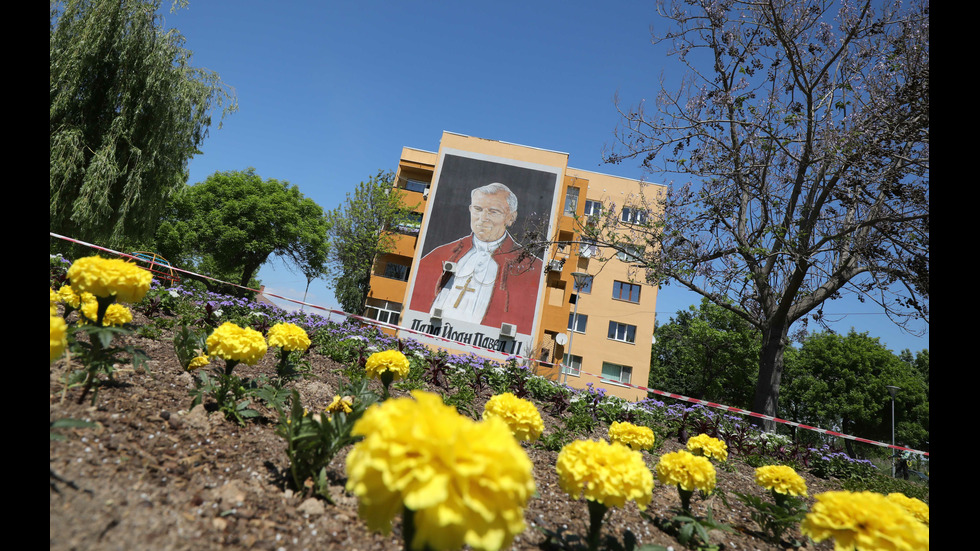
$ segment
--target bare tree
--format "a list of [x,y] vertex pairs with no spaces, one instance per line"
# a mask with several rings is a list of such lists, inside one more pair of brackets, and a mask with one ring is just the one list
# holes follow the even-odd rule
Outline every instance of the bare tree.
[[[638,160],[649,172],[679,175],[683,182],[656,199],[639,197],[583,227],[583,237],[634,255],[652,283],[675,282],[738,314],[763,333],[754,412],[776,415],[784,352],[794,322],[819,317],[824,303],[848,292],[879,303],[896,324],[928,319],[929,33],[928,0],[915,1],[912,5],[822,0],[677,0],[657,7],[669,30],[652,38],[686,69],[684,80],[672,91],[662,78],[653,113],[640,104],[623,110],[615,144],[605,152],[608,163]],[[659,216],[631,220],[638,206]]]

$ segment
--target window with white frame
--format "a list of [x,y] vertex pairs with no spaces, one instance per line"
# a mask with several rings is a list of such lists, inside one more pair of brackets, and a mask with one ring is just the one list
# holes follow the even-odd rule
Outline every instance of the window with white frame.
[[632,263],[641,262],[643,250],[641,247],[631,245],[623,246],[624,250],[617,252],[617,258],[622,261]]
[[399,320],[402,305],[399,303],[370,298],[367,301],[365,312],[365,317],[377,320],[381,322],[393,325],[397,325]]
[[610,379],[618,383],[629,384],[631,381],[632,368],[629,366],[620,365],[607,362],[602,362],[601,375],[603,379]]
[[581,314],[569,313],[568,329],[580,333],[584,333],[586,329],[588,317],[587,315]]
[[612,297],[615,299],[637,303],[639,302],[641,285],[640,285],[619,281],[614,281]]
[[584,207],[584,216],[600,216],[602,209],[602,203],[598,201],[586,199]]
[[615,340],[628,343],[635,343],[636,329],[635,325],[626,324],[610,320],[608,333],[607,335],[609,339]]
[[622,207],[620,220],[625,223],[636,224],[645,224],[647,221],[647,211],[643,209],[635,207]]
[[566,353],[562,359],[561,373],[566,373],[575,376],[580,376],[581,374],[582,357],[577,355],[570,355]]

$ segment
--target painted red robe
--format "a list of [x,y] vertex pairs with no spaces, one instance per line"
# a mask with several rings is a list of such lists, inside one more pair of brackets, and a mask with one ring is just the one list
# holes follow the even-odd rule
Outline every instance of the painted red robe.
[[[503,322],[516,325],[518,333],[531,334],[538,289],[542,274],[542,261],[534,256],[520,257],[522,250],[508,233],[491,257],[498,266],[493,292],[488,307],[481,324],[490,327],[499,328]],[[457,263],[473,247],[472,234],[441,246],[431,251],[422,258],[416,271],[415,282],[409,308],[416,311],[429,312],[441,288],[449,282],[451,274],[443,271],[443,262],[447,261]]]

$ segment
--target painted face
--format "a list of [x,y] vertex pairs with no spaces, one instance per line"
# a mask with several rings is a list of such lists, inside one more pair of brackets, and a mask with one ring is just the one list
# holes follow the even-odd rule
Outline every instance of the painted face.
[[482,241],[494,241],[503,236],[507,227],[511,226],[516,219],[517,212],[511,212],[507,199],[507,192],[499,192],[494,194],[476,194],[472,199],[470,207],[471,223],[471,228],[475,236]]

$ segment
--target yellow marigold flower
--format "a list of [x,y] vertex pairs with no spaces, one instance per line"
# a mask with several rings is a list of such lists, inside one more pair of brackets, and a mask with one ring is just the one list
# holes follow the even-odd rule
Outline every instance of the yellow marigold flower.
[[119,259],[106,259],[96,256],[77,259],[68,270],[67,274],[72,287],[79,292],[90,292],[99,297],[113,297],[120,302],[131,303],[140,301],[149,290],[152,279],[152,273],[132,263]]
[[889,493],[886,497],[890,500],[902,506],[918,520],[928,525],[929,523],[929,506],[924,502],[916,498],[912,498],[900,493]]
[[49,288],[50,294],[50,315],[57,315],[57,310],[56,305],[59,300],[58,295],[54,290]]
[[64,320],[59,316],[52,315],[50,318],[50,363],[62,356],[67,345],[67,325]]
[[268,346],[277,346],[287,351],[306,351],[312,342],[303,328],[291,323],[282,322],[275,325],[268,331]]
[[865,491],[861,492],[832,491],[817,494],[815,503],[800,525],[801,532],[817,542],[833,537],[835,551],[906,550],[925,550],[929,548],[929,529],[900,505],[877,493]]
[[260,332],[250,328],[242,328],[231,322],[224,322],[205,340],[209,356],[216,356],[229,361],[243,362],[249,365],[253,365],[267,352],[267,344],[263,336]]
[[711,437],[705,434],[700,434],[689,439],[687,443],[687,450],[696,455],[701,455],[705,457],[718,459],[720,461],[726,461],[728,456],[727,451],[727,445],[722,440]]
[[804,479],[798,474],[791,467],[782,465],[769,465],[760,467],[755,470],[755,481],[759,486],[777,493],[794,496],[807,496],[807,489]]
[[532,402],[517,397],[511,393],[508,392],[491,397],[485,405],[482,418],[498,417],[505,421],[517,439],[523,441],[535,441],[540,437],[544,429],[543,421],[537,409]]
[[366,362],[366,371],[369,377],[379,379],[382,373],[389,372],[394,375],[393,380],[398,380],[408,375],[410,369],[410,365],[409,361],[403,353],[397,350],[387,350],[389,351],[378,352],[371,355]]
[[334,397],[334,398],[332,403],[325,408],[325,411],[330,413],[337,412],[351,413],[353,404],[351,396],[346,396],[342,397],[338,395]]
[[201,355],[193,358],[190,362],[187,368],[188,371],[192,371],[209,364],[209,360],[207,356]]
[[[132,312],[126,306],[112,302],[107,308],[102,321],[102,326],[120,326],[131,322],[133,318]],[[93,321],[97,319],[98,307],[98,301],[94,300],[83,300],[81,310],[85,317]]]
[[655,436],[651,428],[644,426],[639,426],[626,422],[613,422],[608,431],[609,438],[611,442],[617,442],[630,447],[634,450],[649,450],[654,444],[655,440]]
[[706,493],[712,492],[716,484],[716,473],[714,467],[706,457],[694,455],[684,450],[664,454],[660,459],[656,467],[657,478],[663,484],[671,486],[678,486],[682,489],[688,491],[700,490]]
[[641,510],[645,510],[651,499],[654,482],[652,474],[645,464],[641,453],[619,443],[610,443],[605,441],[577,440],[563,447],[557,456],[556,468],[559,478],[559,484],[563,491],[577,499],[583,492],[586,499],[600,503],[608,507],[622,507],[627,500],[634,500]]
[[75,309],[79,308],[81,301],[81,296],[69,285],[63,285],[57,292],[58,300]]
[[497,417],[478,422],[457,413],[455,408],[444,404],[437,394],[415,390],[410,397],[391,399],[369,408],[353,427],[351,434],[365,436],[346,456],[347,490],[359,498],[359,513],[371,530],[389,531],[391,520],[405,508],[412,511],[415,530],[411,548],[456,549],[468,545],[475,549],[495,550],[508,546],[516,535],[525,530],[524,509],[535,488],[531,462],[504,422]]

